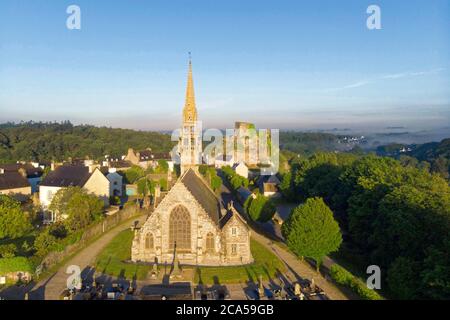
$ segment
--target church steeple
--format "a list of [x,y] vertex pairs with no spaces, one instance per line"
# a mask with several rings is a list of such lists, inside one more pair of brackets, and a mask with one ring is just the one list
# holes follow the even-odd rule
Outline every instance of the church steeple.
[[194,85],[193,81],[192,64],[191,57],[189,53],[189,66],[187,86],[186,95],[185,105],[183,111],[183,122],[192,122],[197,121],[197,113],[195,101]]
[[189,67],[185,105],[183,111],[182,127],[179,146],[180,161],[182,174],[188,169],[200,165],[202,162],[202,152],[201,129],[201,124],[198,120],[197,110],[196,109],[194,89],[192,70],[192,64],[190,54],[189,55]]

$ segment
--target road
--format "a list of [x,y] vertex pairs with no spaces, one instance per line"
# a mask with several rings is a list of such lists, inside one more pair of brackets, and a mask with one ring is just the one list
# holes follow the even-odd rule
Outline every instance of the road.
[[148,216],[144,215],[127,221],[108,231],[95,241],[79,252],[62,266],[58,271],[47,279],[45,279],[36,284],[29,294],[29,300],[59,300],[60,295],[67,287],[67,279],[69,275],[66,272],[67,268],[72,265],[79,266],[82,271],[82,279],[83,277],[83,271],[85,272],[89,270],[93,267],[95,260],[98,255],[111,240],[121,232],[131,227],[133,221],[138,220],[142,224]]

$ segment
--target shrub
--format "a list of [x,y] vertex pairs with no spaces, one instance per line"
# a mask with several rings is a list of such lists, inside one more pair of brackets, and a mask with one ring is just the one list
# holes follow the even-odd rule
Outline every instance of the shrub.
[[167,179],[163,178],[159,180],[159,184],[161,188],[161,191],[167,191],[168,189],[168,183]]
[[340,285],[348,287],[362,298],[366,300],[381,300],[382,298],[376,291],[368,288],[365,283],[358,279],[349,272],[343,268],[336,264],[333,264],[330,269],[330,273],[333,280]]
[[111,196],[109,200],[110,200],[110,205],[119,205],[121,204],[121,200],[120,197],[116,196]]
[[56,246],[57,242],[57,238],[51,234],[50,234],[48,229],[38,235],[35,240],[34,245],[37,255],[42,257],[46,255],[48,253]]
[[243,204],[253,221],[266,222],[272,218],[275,213],[276,209],[272,202],[267,198],[262,195],[258,194],[256,198],[247,202],[251,197]]
[[3,258],[12,258],[16,256],[17,250],[16,246],[13,244],[9,244],[5,245],[1,245],[0,248],[0,257]]

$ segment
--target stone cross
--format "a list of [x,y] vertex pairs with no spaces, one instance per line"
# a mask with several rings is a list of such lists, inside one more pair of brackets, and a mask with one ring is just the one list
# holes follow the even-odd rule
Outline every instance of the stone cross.
[[260,297],[264,297],[264,288],[262,280],[262,276],[260,274],[259,279],[259,283],[258,292],[260,296]]

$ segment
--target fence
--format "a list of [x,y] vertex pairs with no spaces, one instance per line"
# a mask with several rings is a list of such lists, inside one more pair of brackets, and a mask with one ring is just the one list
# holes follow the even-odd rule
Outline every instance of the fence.
[[129,205],[115,214],[107,217],[98,223],[88,228],[82,235],[79,241],[71,245],[68,245],[63,251],[59,251],[50,252],[43,260],[38,268],[37,274],[50,269],[85,246],[95,238],[117,226],[123,222],[132,218],[150,212],[147,210],[140,209],[133,205]]

